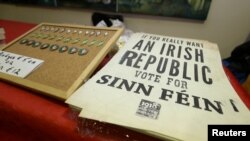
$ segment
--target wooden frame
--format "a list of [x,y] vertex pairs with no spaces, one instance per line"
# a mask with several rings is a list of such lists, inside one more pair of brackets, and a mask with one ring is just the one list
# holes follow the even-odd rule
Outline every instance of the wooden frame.
[[[69,96],[82,84],[88,79],[103,59],[109,52],[116,41],[123,31],[123,29],[117,28],[101,28],[89,26],[85,26],[62,24],[42,23],[29,31],[5,46],[5,47],[1,50],[43,60],[45,62],[36,70],[23,79],[18,77],[2,73],[0,73],[0,78],[2,79],[42,93],[62,99],[65,99]],[[58,45],[59,47],[66,46],[69,48],[85,49],[89,52],[85,55],[80,55],[76,53],[69,53],[69,51],[63,52],[59,52],[58,50],[52,51],[50,49],[52,45]],[[50,47],[43,49],[40,47],[34,47],[20,42],[25,39],[26,40],[42,43],[40,45],[49,44]]]

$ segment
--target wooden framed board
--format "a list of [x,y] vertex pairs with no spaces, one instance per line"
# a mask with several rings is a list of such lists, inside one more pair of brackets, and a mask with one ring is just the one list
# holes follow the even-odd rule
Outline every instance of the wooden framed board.
[[29,31],[5,46],[2,50],[4,51],[39,59],[45,61],[42,65],[26,77],[22,78],[3,73],[0,72],[0,78],[39,92],[62,99],[65,99],[69,96],[82,84],[87,80],[110,50],[123,31],[121,28],[101,28],[89,26],[70,25],[64,24],[41,23]]

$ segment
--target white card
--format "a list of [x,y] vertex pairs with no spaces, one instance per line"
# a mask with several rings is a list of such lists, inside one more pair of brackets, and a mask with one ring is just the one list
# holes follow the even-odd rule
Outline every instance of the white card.
[[39,59],[32,58],[27,56],[20,55],[8,52],[2,51],[0,51],[0,72],[12,75],[19,77],[24,78],[29,75],[29,74],[40,66],[44,61]]

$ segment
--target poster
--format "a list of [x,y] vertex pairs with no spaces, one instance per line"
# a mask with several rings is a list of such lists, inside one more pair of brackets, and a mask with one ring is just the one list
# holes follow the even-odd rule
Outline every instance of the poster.
[[154,135],[165,139],[195,141],[207,140],[207,127],[211,124],[250,124],[250,115],[249,111],[232,87],[227,78],[222,67],[221,59],[217,45],[208,41],[173,37],[142,33],[136,33],[130,39],[126,45],[113,57],[111,61],[72,95],[66,102],[67,103],[81,109],[80,117],[96,120],[127,127],[148,134]]
[[211,2],[211,0],[118,0],[118,6],[119,12],[131,13],[135,13],[160,16],[174,17],[185,18],[194,19],[205,20],[207,17]]
[[135,14],[139,14],[159,16],[173,17],[193,19],[200,20],[206,20],[212,0],[37,0],[22,0],[14,1],[4,0],[0,0],[0,2],[8,3],[33,5],[46,6],[59,7],[74,8],[90,10],[93,10],[114,12],[114,14],[130,13]]

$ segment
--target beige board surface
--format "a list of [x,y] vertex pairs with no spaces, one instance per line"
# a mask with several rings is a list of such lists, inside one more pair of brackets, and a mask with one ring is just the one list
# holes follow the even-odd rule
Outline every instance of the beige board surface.
[[[18,38],[6,46],[3,50],[4,51],[39,59],[44,60],[44,63],[39,68],[23,79],[1,73],[0,74],[0,78],[50,95],[63,99],[65,99],[85,81],[86,81],[110,50],[122,32],[124,30],[117,28],[100,28],[89,26],[84,26],[60,24],[42,23]],[[84,55],[80,55],[79,53],[82,49],[88,52]],[[78,50],[74,53],[69,53],[73,48]],[[63,46],[67,51],[62,51]],[[53,46],[58,49],[53,50]],[[47,49],[45,44],[48,44]]]

